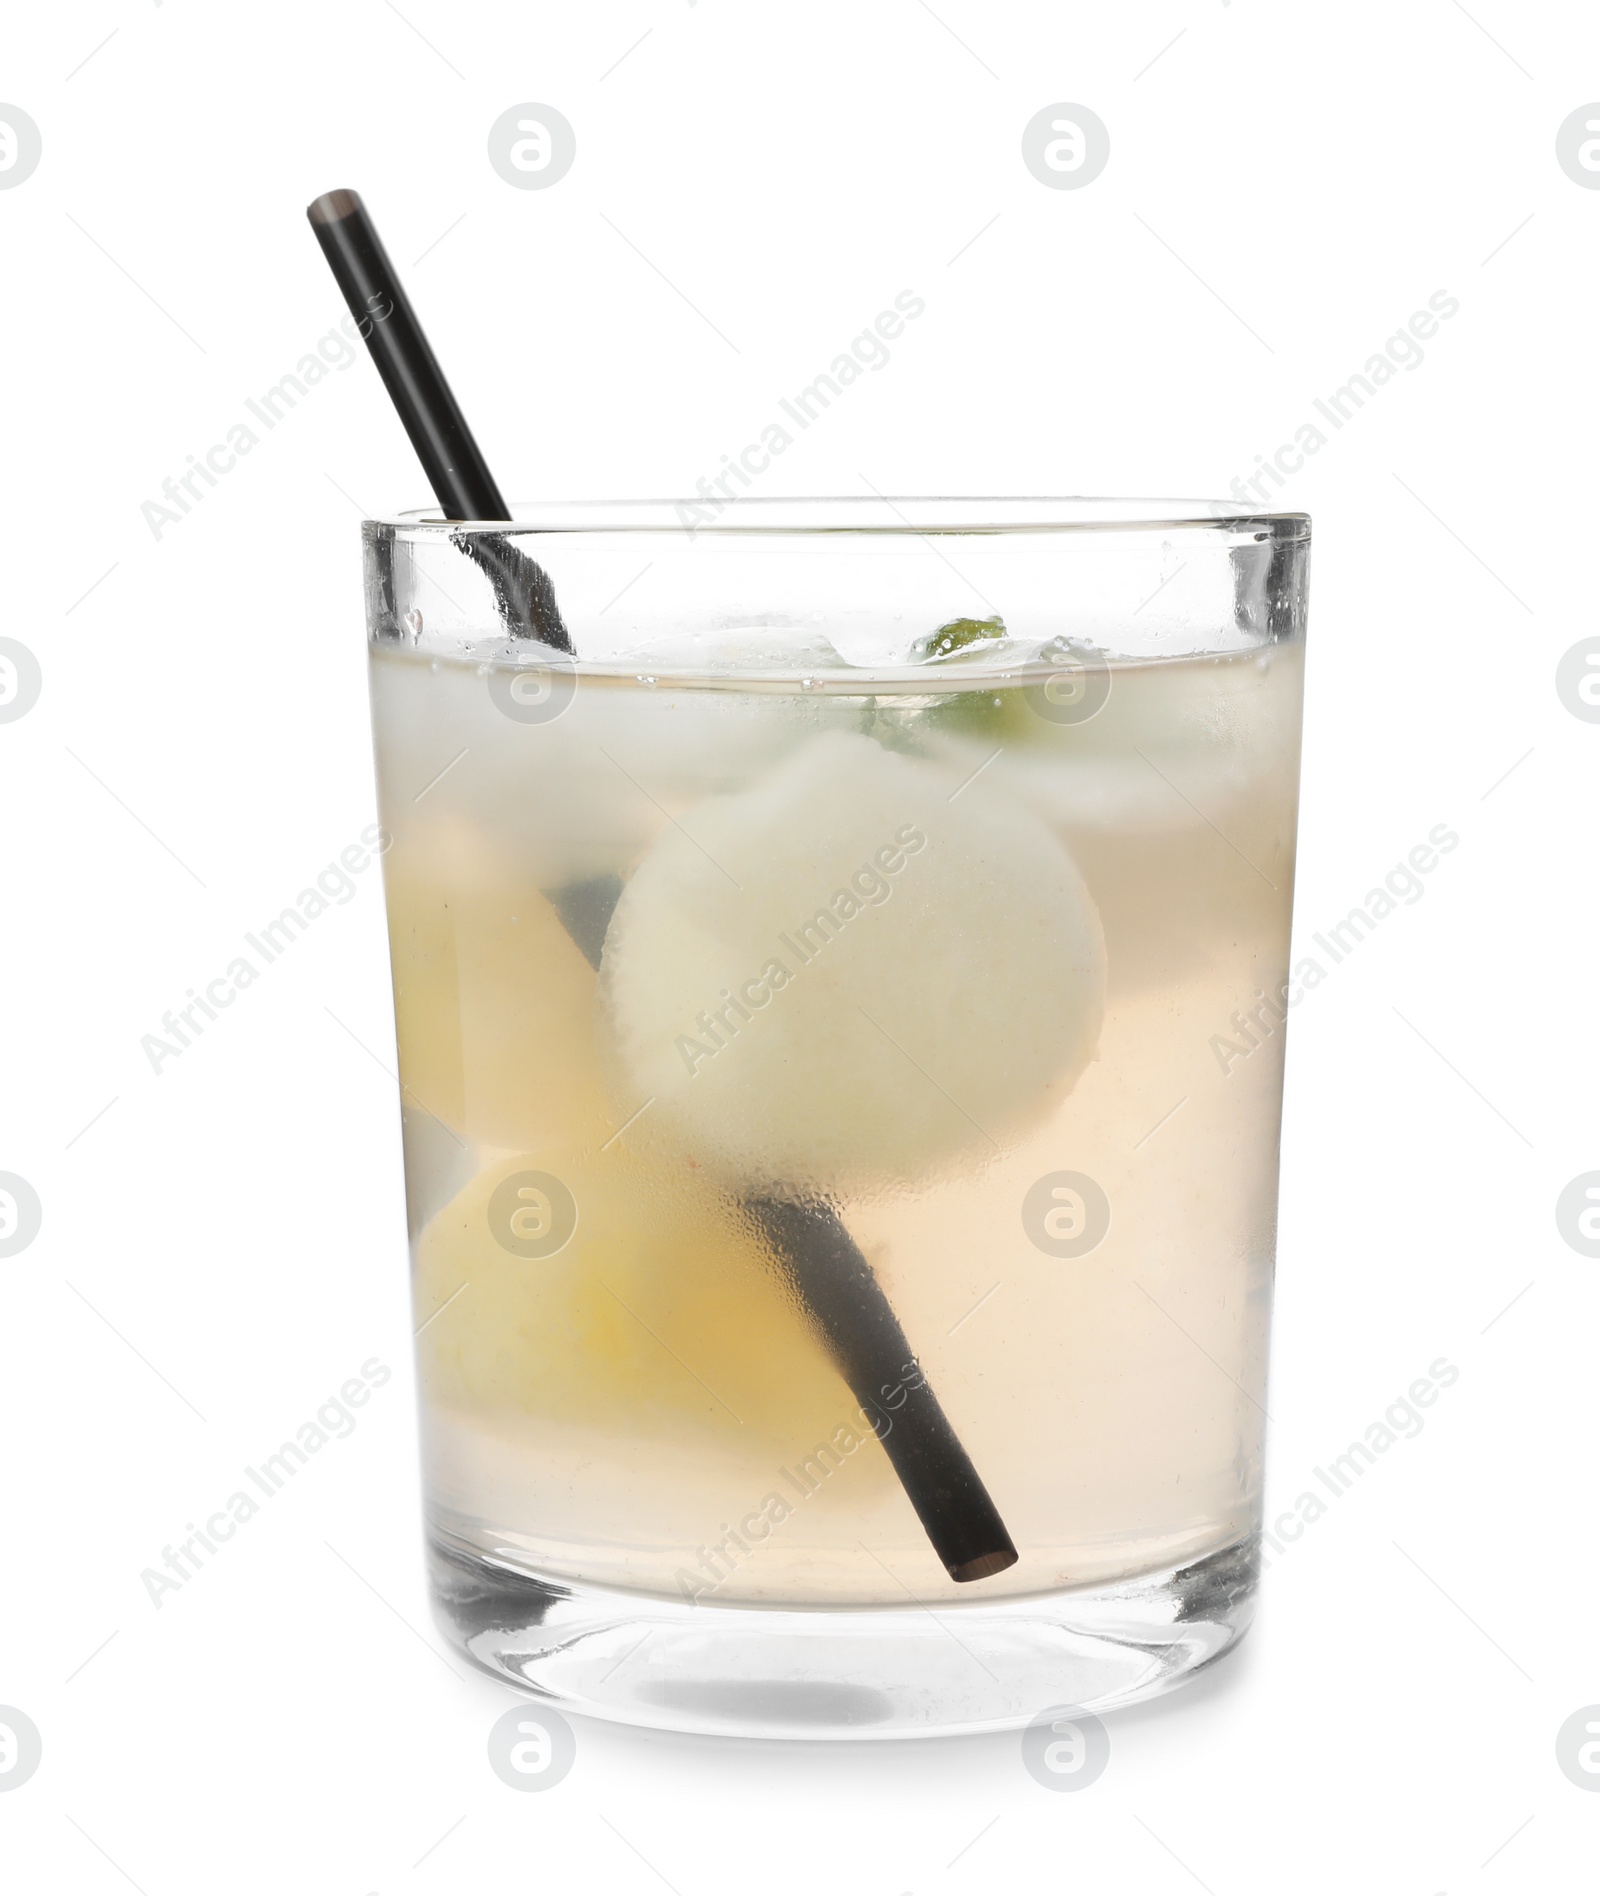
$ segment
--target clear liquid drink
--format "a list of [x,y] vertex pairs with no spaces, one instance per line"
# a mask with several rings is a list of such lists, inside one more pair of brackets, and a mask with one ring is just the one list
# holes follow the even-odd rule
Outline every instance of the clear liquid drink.
[[[841,506],[822,521],[770,504],[692,534],[643,511],[514,537],[548,576],[576,653],[510,637],[481,573],[439,527],[369,528],[373,692],[402,1091],[428,1519],[443,1622],[478,1661],[586,1711],[701,1730],[876,1735],[1021,1724],[1049,1705],[1102,1706],[1157,1690],[1224,1649],[1248,1623],[1259,1509],[1285,1019],[1302,677],[1305,522],[1197,512],[1154,525],[1070,502],[916,515],[916,531]],[[644,569],[623,624],[593,603]]]

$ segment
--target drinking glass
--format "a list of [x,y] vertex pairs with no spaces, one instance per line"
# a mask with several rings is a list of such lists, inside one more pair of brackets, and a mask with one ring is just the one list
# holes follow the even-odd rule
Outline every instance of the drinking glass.
[[1100,1709],[1161,1691],[1222,1654],[1248,1626],[1256,1585],[1285,1020],[1299,997],[1289,965],[1309,522],[1220,503],[881,499],[535,505],[495,528],[406,515],[364,526],[371,679],[399,1055],[428,1542],[439,1622],[471,1659],[557,1706],[702,1733],[882,1737],[1020,1727],[1048,1706]]

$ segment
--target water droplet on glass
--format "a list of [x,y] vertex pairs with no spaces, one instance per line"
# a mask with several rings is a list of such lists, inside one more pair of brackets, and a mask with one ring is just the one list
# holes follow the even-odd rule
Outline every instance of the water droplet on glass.
[[808,692],[813,691],[817,688],[817,681],[811,677],[803,677],[800,681],[801,689]]
[[654,688],[657,683],[657,678],[651,675],[640,674],[636,676],[636,681],[647,688]]
[[413,645],[417,642],[423,630],[423,616],[419,610],[413,609],[404,614],[404,624]]

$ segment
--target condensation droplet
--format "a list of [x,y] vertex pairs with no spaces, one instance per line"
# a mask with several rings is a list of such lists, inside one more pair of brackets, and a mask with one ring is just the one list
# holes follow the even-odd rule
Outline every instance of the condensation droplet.
[[804,677],[800,680],[801,690],[809,692],[817,689],[817,680],[811,677]]
[[413,645],[417,642],[422,632],[424,623],[422,613],[415,608],[407,612],[404,617],[404,624]]

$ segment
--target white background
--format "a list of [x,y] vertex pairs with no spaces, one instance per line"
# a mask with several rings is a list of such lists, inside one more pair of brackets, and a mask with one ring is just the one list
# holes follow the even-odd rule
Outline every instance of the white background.
[[[39,655],[44,695],[0,736],[5,825],[5,1070],[0,1163],[39,1191],[43,1233],[0,1267],[0,1420],[5,1446],[0,1696],[42,1729],[43,1767],[0,1801],[0,1876],[18,1893],[497,1890],[950,1892],[1058,1888],[1220,1895],[1592,1890],[1600,1803],[1557,1769],[1556,1729],[1599,1697],[1592,1341],[1600,1268],[1557,1234],[1557,1192],[1597,1165],[1593,803],[1600,730],[1562,708],[1553,669],[1593,620],[1599,199],[1556,165],[1556,126],[1600,92],[1600,15],[1574,3],[1174,0],[1089,9],[999,0],[639,0],[582,7],[371,0],[231,6],[104,0],[12,14],[0,90],[43,128],[41,167],[0,201],[4,630]],[[139,1042],[372,820],[357,533],[359,516],[429,498],[368,361],[331,375],[183,520],[155,539],[140,510],[337,323],[342,306],[302,215],[315,193],[363,191],[507,492],[530,496],[679,493],[713,471],[906,287],[928,312],[768,476],[768,492],[1225,494],[1441,289],[1461,311],[1287,486],[1316,524],[1298,939],[1337,920],[1440,822],[1461,846],[1292,1017],[1269,1497],[1276,1514],[1441,1355],[1460,1381],[1268,1574],[1259,1625],[1236,1657],[1176,1697],[1110,1717],[1111,1767],[1081,1795],[1051,1795],[1024,1772],[1016,1738],[851,1747],[702,1742],[577,1720],[577,1765],[557,1788],[521,1796],[490,1774],[483,1741],[511,1694],[447,1656],[429,1626],[421,1578],[387,962],[376,871],[159,1077]],[[374,1355],[398,1372],[339,1441],[159,1612],[139,1573]],[[577,163],[551,190],[513,190],[486,162],[489,123],[525,99],[556,105],[577,129]],[[1111,163],[1090,188],[1046,190],[1020,162],[1023,123],[1059,100],[1090,105],[1110,127]]]

